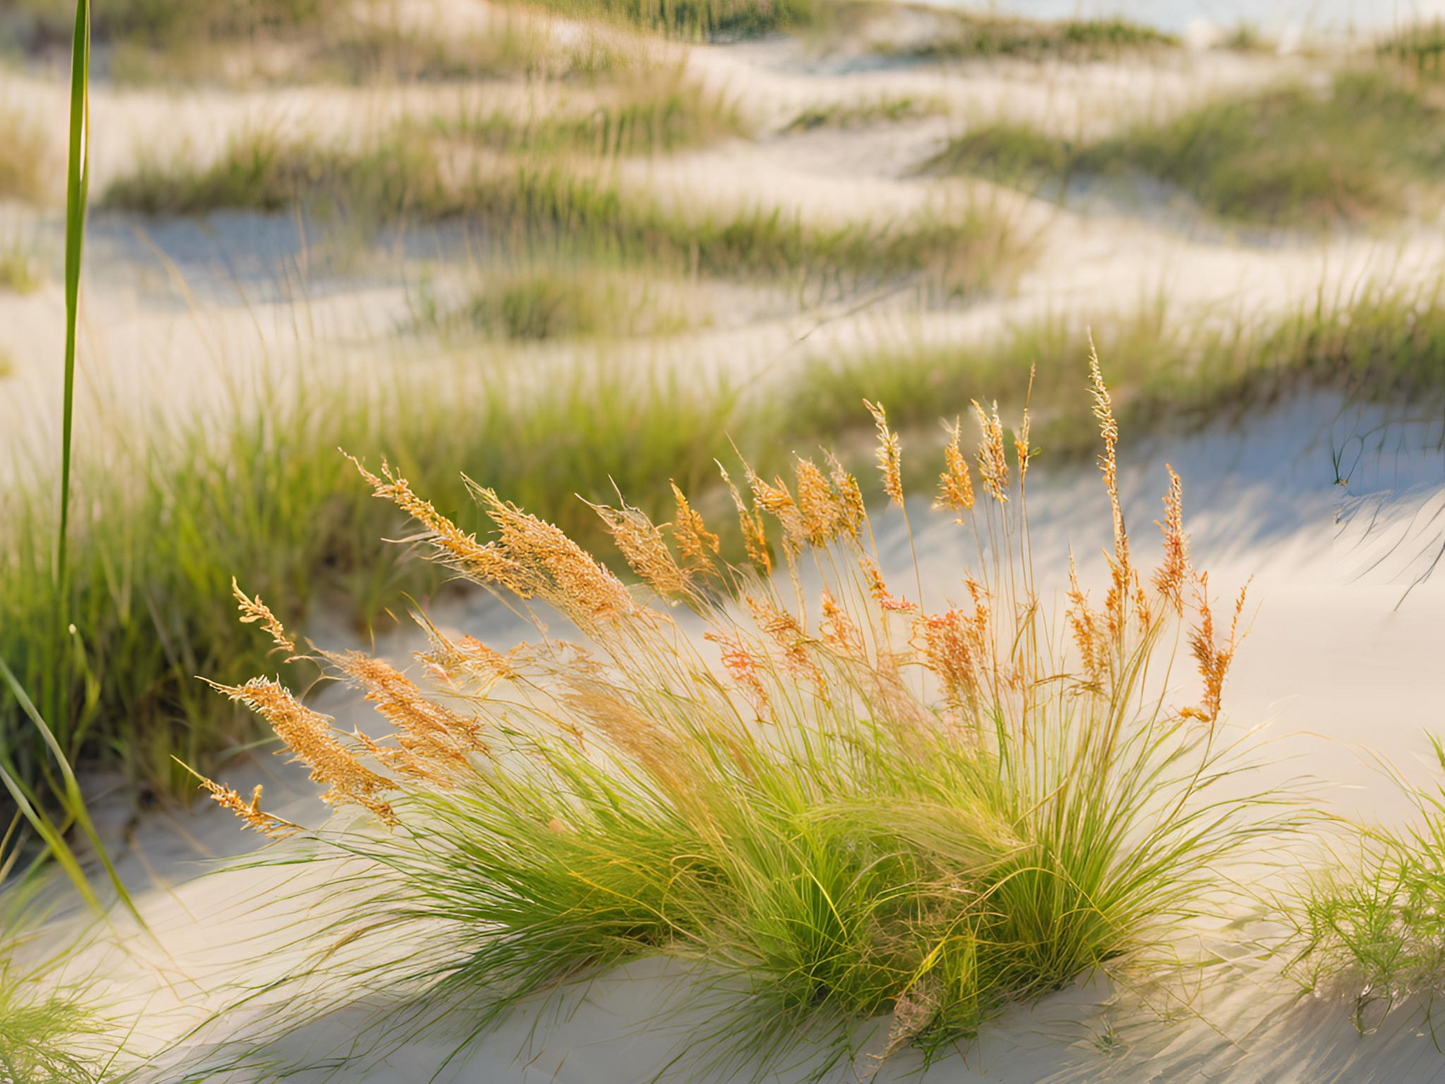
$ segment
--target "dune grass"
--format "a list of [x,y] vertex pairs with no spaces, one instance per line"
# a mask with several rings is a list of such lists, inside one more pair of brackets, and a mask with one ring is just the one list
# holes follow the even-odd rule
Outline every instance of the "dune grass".
[[[190,0],[186,3],[172,3],[167,0],[111,0],[95,9],[92,22],[95,39],[102,42],[126,41],[177,48],[207,40],[240,38],[312,25],[327,17],[329,6],[325,0]],[[37,18],[40,32],[48,37],[68,40],[75,7],[69,0],[17,0],[19,9]]]
[[294,204],[373,217],[375,221],[455,221],[480,226],[508,253],[547,251],[575,257],[606,257],[668,271],[727,276],[762,276],[830,284],[923,274],[953,294],[979,290],[1019,258],[1019,246],[1009,223],[982,207],[926,208],[895,222],[810,223],[795,212],[761,206],[717,213],[663,200],[639,188],[623,188],[579,166],[547,159],[480,167],[451,179],[433,134],[398,127],[354,149],[329,148],[304,139],[257,132],[236,140],[216,162],[200,167],[184,162],[150,164],[113,182],[103,198],[104,206],[153,214],[198,214],[221,208],[274,212]]
[[833,104],[804,108],[782,129],[788,132],[813,130],[823,128],[850,128],[899,123],[948,114],[951,108],[944,99],[909,96],[889,97],[884,96],[872,101]]
[[[1297,921],[1297,953],[1291,965],[1294,975],[1317,996],[1340,997],[1352,1004],[1354,1022],[1363,1031],[1374,1030],[1391,1011],[1408,1004],[1432,1014],[1435,1001],[1445,992],[1445,814],[1445,785],[1414,785],[1389,768],[1390,781],[1408,795],[1417,812],[1414,822],[1402,828],[1361,826],[1351,858],[1337,858],[1301,886],[1299,898],[1285,911]],[[1445,746],[1432,734],[1432,749],[1438,770],[1445,773]]]
[[470,334],[528,342],[568,338],[604,339],[675,334],[707,322],[694,297],[669,296],[668,285],[599,264],[542,263],[483,275],[460,303],[443,304],[425,283],[412,306],[414,316],[406,330],[437,333],[445,339]]
[[925,40],[905,45],[879,44],[876,50],[889,55],[929,61],[1003,58],[1035,61],[1057,59],[1073,61],[1111,59],[1128,53],[1178,47],[1178,37],[1122,18],[1039,20],[986,14],[952,13],[944,26]]
[[[54,723],[58,739],[71,756],[123,765],[135,777],[167,790],[174,785],[172,750],[206,763],[218,751],[248,742],[254,733],[233,713],[217,712],[193,679],[198,671],[225,676],[264,665],[265,652],[248,652],[218,598],[234,573],[296,613],[319,599],[340,597],[360,628],[377,622],[408,593],[425,595],[439,587],[439,578],[378,549],[374,539],[395,535],[400,526],[384,508],[343,483],[347,466],[334,449],[366,441],[429,482],[442,508],[459,508],[463,494],[450,466],[460,462],[475,479],[505,483],[572,529],[584,518],[573,493],[606,500],[614,480],[637,490],[661,473],[694,484],[710,464],[709,452],[732,426],[732,398],[725,389],[696,390],[578,364],[545,397],[534,394],[525,375],[499,369],[478,389],[458,370],[448,392],[420,393],[403,382],[393,389],[362,381],[352,393],[286,381],[211,418],[79,461],[68,607],[77,634],[60,646],[50,631],[55,608],[50,541],[55,535],[51,489],[20,486],[1,497],[7,526],[0,552],[0,652],[39,701],[68,700],[70,713]],[[12,703],[0,701],[0,735],[15,748],[19,771],[31,780],[41,776],[45,753]],[[55,688],[61,674],[69,674],[69,689]]]
[[[1306,387],[1331,387],[1351,401],[1412,402],[1427,410],[1445,402],[1445,300],[1438,286],[1412,291],[1394,291],[1375,286],[1338,299],[1320,295],[1292,312],[1256,319],[1223,317],[1219,314],[1173,312],[1163,300],[1098,322],[1094,334],[1117,376],[1115,406],[1122,422],[1133,430],[1190,428],[1226,421]],[[1010,396],[1022,396],[1035,366],[1036,439],[1054,455],[1073,455],[1090,446],[1091,433],[1066,407],[1073,401],[1064,378],[1075,368],[1082,329],[1076,320],[1055,317],[1013,326],[995,339],[981,343],[892,344],[813,361],[804,381],[808,391],[793,402],[788,423],[801,435],[836,430],[861,398],[886,400],[898,425],[934,426],[940,400],[966,402],[993,389]]]
[[1376,44],[1376,55],[1382,61],[1396,64],[1422,77],[1433,80],[1445,76],[1445,22],[1438,19],[1410,24],[1380,39]]
[[452,121],[441,121],[439,127],[444,132],[498,151],[549,154],[582,153],[604,157],[657,154],[701,146],[745,133],[744,123],[735,105],[726,97],[689,80],[679,68],[628,81],[613,94],[583,108],[518,117],[516,110],[467,111]]
[[[1270,797],[1243,785],[1217,794],[1243,763],[1220,717],[1220,692],[1238,635],[1215,630],[1203,578],[1187,564],[1177,478],[1166,499],[1164,557],[1148,588],[1140,587],[1113,484],[1117,430],[1095,369],[1107,499],[1115,509],[1114,565],[1103,610],[1076,587],[1067,616],[1039,604],[1022,508],[1030,451],[1026,420],[1010,456],[998,416],[983,416],[977,482],[956,440],[945,459],[939,498],[967,535],[994,540],[965,578],[970,601],[925,604],[884,580],[857,482],[841,465],[799,460],[773,484],[740,465],[751,499],[737,497],[752,564],[720,565],[708,527],[679,495],[666,533],[631,505],[597,509],[642,587],[633,592],[561,532],[479,485],[471,489],[497,536],[485,544],[440,515],[397,473],[361,471],[376,493],[411,513],[438,562],[506,597],[557,609],[579,629],[580,645],[543,637],[506,653],[434,630],[422,661],[438,683],[428,692],[381,659],[293,644],[273,613],[242,596],[242,613],[264,621],[276,641],[365,692],[394,730],[378,741],[341,733],[266,677],[219,689],[264,716],[338,806],[360,807],[341,836],[280,821],[220,784],[206,782],[216,800],[268,835],[308,834],[324,845],[278,858],[327,857],[332,843],[372,865],[354,875],[364,897],[334,928],[339,939],[425,928],[428,942],[387,978],[457,998],[473,1035],[525,997],[642,957],[671,956],[692,962],[733,999],[714,999],[705,1034],[685,1038],[715,1063],[786,1066],[801,1045],[821,1045],[835,1062],[854,1057],[861,1028],[888,1016],[881,1057],[914,1046],[928,1059],[971,1042],[991,1015],[1093,973],[1180,967],[1184,925],[1222,902],[1220,868],[1241,845],[1287,823]],[[1178,704],[1161,705],[1142,673],[1153,666],[1171,689],[1172,628],[1189,620],[1203,681]],[[876,407],[883,489],[901,505],[900,446]],[[707,632],[696,640],[676,626],[668,604],[694,609]],[[799,566],[818,569],[822,587],[805,588]]]
[[1143,123],[1092,143],[1051,137],[1026,125],[1002,123],[985,126],[954,141],[926,167],[944,171],[980,173],[1020,187],[1084,176],[1148,175],[1186,192],[1206,211],[1228,221],[1275,226],[1315,228],[1341,222],[1356,223],[1408,210],[1411,187],[1432,184],[1442,163],[1441,135],[1445,130],[1445,114],[1428,96],[1382,69],[1355,69],[1338,73],[1325,93],[1303,85],[1285,85],[1267,91],[1220,98],[1162,123]]
[[687,38],[710,37],[741,38],[814,26],[828,18],[829,0],[514,0],[514,2],[572,18],[616,23]]
[[[983,343],[890,346],[810,363],[775,398],[786,410],[737,396],[709,380],[686,387],[581,367],[554,380],[555,394],[539,403],[523,372],[485,367],[486,389],[444,396],[404,382],[322,390],[297,377],[238,401],[219,415],[83,461],[79,478],[70,609],[78,633],[64,650],[75,657],[70,715],[56,726],[68,752],[124,768],[164,791],[180,784],[167,757],[173,747],[201,768],[255,737],[246,719],[219,709],[191,680],[198,671],[229,681],[264,664],[264,654],[233,625],[224,595],[232,573],[298,620],[322,601],[349,614],[358,627],[385,626],[407,594],[425,595],[439,586],[433,576],[377,542],[402,530],[383,509],[347,486],[336,446],[375,447],[437,497],[438,506],[474,528],[450,465],[510,492],[590,545],[597,527],[573,495],[612,500],[612,478],[653,515],[667,502],[656,477],[677,477],[708,511],[722,494],[712,480],[712,451],[727,434],[760,448],[806,448],[831,435],[848,445],[861,396],[884,397],[896,424],[922,447],[936,447],[940,404],[994,393],[1021,399],[1030,365],[1036,365],[1034,440],[1054,459],[1087,450],[1090,434],[1072,416],[1063,386],[1083,347],[1078,325],[1053,318]],[[1305,384],[1432,409],[1445,395],[1445,308],[1427,291],[1418,295],[1368,293],[1268,320],[1184,320],[1160,307],[1102,322],[1095,335],[1116,361],[1116,411],[1137,432],[1233,417]],[[0,651],[38,697],[48,696],[61,664],[48,629],[54,606],[47,539],[54,534],[50,489],[43,479],[0,496]],[[484,301],[482,323],[527,336],[581,329],[571,296],[559,316],[544,299],[558,296],[559,282],[528,285],[520,274],[510,317],[492,295]],[[22,769],[37,779],[45,754],[13,705],[0,705],[0,733],[23,748]],[[447,386],[469,386],[463,370],[448,370]]]

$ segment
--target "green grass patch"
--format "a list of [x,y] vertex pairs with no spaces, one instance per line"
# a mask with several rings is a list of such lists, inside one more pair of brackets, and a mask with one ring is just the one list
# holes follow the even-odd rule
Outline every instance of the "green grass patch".
[[837,284],[922,273],[952,294],[982,289],[1020,257],[1009,224],[983,208],[925,209],[896,222],[811,223],[796,212],[758,207],[724,213],[673,206],[642,191],[625,189],[571,165],[549,162],[479,167],[460,179],[448,179],[443,153],[432,135],[403,127],[355,150],[342,150],[260,133],[237,139],[217,161],[199,168],[184,162],[146,165],[113,183],[102,200],[106,207],[156,214],[197,214],[221,208],[276,212],[293,204],[392,221],[407,219],[465,222],[482,226],[507,253],[541,252],[646,265],[670,273],[693,272],[722,276],[757,276]]
[[[436,589],[441,579],[379,542],[402,529],[395,515],[354,485],[352,468],[336,452],[337,445],[384,454],[428,485],[442,509],[455,511],[465,503],[456,465],[481,482],[502,484],[583,537],[594,516],[574,496],[608,500],[614,481],[636,491],[661,474],[695,487],[712,469],[711,455],[736,422],[726,390],[686,391],[672,382],[651,384],[637,373],[596,375],[568,368],[540,396],[522,375],[501,368],[471,393],[369,385],[318,387],[286,382],[260,402],[235,403],[233,412],[130,447],[81,449],[73,508],[69,612],[77,633],[59,646],[53,634],[55,509],[50,485],[14,487],[0,499],[6,525],[0,546],[0,653],[39,703],[68,703],[69,715],[52,723],[65,751],[79,759],[125,765],[136,778],[177,787],[171,752],[199,764],[254,737],[249,721],[221,711],[194,676],[233,677],[277,663],[236,625],[228,588],[232,574],[293,614],[321,598],[343,598],[359,628],[382,620],[385,609]],[[0,738],[28,779],[39,779],[46,754],[13,700],[0,700]],[[56,652],[74,653],[74,663],[63,665]],[[56,690],[59,676],[68,674],[69,688]]]
[[[1351,858],[1338,857],[1304,884],[1291,912],[1296,924],[1296,955],[1291,964],[1292,973],[1318,997],[1340,997],[1352,1004],[1354,1020],[1360,1031],[1372,1032],[1393,1009],[1412,1004],[1429,1014],[1445,988],[1445,820],[1445,785],[1416,786],[1392,770],[1390,778],[1410,799],[1417,810],[1414,822],[1400,829],[1361,826]],[[1433,734],[1431,738],[1436,767],[1445,772],[1445,749]]]
[[464,113],[453,121],[440,122],[441,131],[498,151],[556,154],[580,153],[604,157],[666,153],[705,145],[744,133],[744,124],[733,102],[686,79],[676,70],[631,82],[584,111],[560,111],[520,118],[514,109]]
[[[96,7],[92,16],[93,36],[100,42],[126,41],[159,47],[180,48],[207,40],[244,38],[289,31],[297,28],[317,25],[330,14],[327,0],[188,0],[184,3],[173,3],[168,0],[110,0]],[[17,0],[19,9],[37,18],[43,36],[68,40],[75,6],[67,0]]]
[[1410,24],[1376,42],[1376,57],[1383,62],[1397,65],[1422,77],[1433,80],[1445,76],[1445,23],[1438,19]]
[[[1321,298],[1292,312],[1259,320],[1221,319],[1203,313],[1183,320],[1161,301],[1136,312],[1093,321],[1099,353],[1111,358],[1117,414],[1132,431],[1197,427],[1243,417],[1249,410],[1278,400],[1304,387],[1331,387],[1352,401],[1445,404],[1445,300],[1435,288],[1412,293],[1374,289],[1333,302]],[[960,404],[995,393],[1021,399],[1027,391],[1031,366],[1037,369],[1033,394],[1035,442],[1052,456],[1075,456],[1092,446],[1092,428],[1072,410],[1068,382],[1087,352],[1083,329],[1076,320],[1052,318],[1012,327],[995,340],[981,344],[892,345],[812,362],[803,382],[807,392],[792,399],[784,425],[801,439],[841,429],[863,398],[887,403],[896,425],[938,433],[939,403]]]
[[598,265],[543,264],[538,266],[485,275],[461,304],[443,305],[425,285],[414,304],[410,330],[436,332],[446,339],[469,334],[527,342],[569,338],[617,338],[680,333],[708,320],[693,299],[669,295],[666,285]]
[[1210,213],[1235,222],[1310,228],[1341,222],[1358,222],[1407,210],[1409,187],[1433,184],[1444,158],[1445,112],[1423,93],[1385,72],[1367,69],[1341,72],[1322,90],[1299,84],[1216,100],[1165,122],[1140,124],[1094,143],[1057,139],[1022,125],[995,123],[957,139],[928,165],[937,170],[980,173],[1010,184],[1035,184],[1047,179],[1067,181],[1070,176],[1148,175],[1186,192]]
[[709,37],[742,38],[815,26],[829,18],[829,0],[517,0],[517,2],[571,18],[610,22],[687,38]]
[[903,96],[894,98],[882,97],[875,101],[840,103],[807,108],[799,112],[782,130],[789,132],[808,131],[823,128],[850,128],[899,123],[948,114],[950,110],[948,103],[942,99]]
[[[1226,870],[1243,845],[1291,826],[1277,798],[1249,784],[1237,739],[1219,720],[1220,669],[1200,699],[1162,704],[1155,686],[1173,689],[1175,628],[1212,617],[1178,590],[1206,582],[1183,563],[1165,564],[1152,587],[1112,594],[1107,618],[1084,602],[1057,616],[1034,593],[1017,460],[996,421],[983,453],[996,468],[958,514],[976,522],[977,535],[1004,541],[968,582],[972,602],[922,613],[883,581],[855,480],[799,460],[772,487],[741,465],[754,499],[743,515],[791,559],[776,581],[719,565],[686,508],[668,509],[674,539],[636,508],[602,510],[629,565],[661,599],[691,608],[720,654],[689,636],[645,590],[632,595],[574,544],[485,488],[473,491],[499,541],[485,549],[424,507],[391,471],[369,485],[417,513],[421,541],[441,562],[521,605],[545,601],[577,626],[581,646],[538,637],[508,656],[436,631],[428,658],[438,684],[419,689],[385,663],[355,655],[317,659],[326,673],[366,692],[388,720],[367,742],[312,716],[300,731],[290,694],[265,680],[223,690],[276,722],[297,757],[315,766],[324,739],[332,801],[362,807],[346,827],[305,832],[320,844],[284,851],[286,863],[346,855],[352,899],[337,902],[329,932],[350,944],[420,926],[429,942],[389,969],[364,950],[357,966],[400,996],[431,992],[460,1011],[473,1038],[527,996],[587,980],[625,962],[668,955],[697,965],[708,1015],[700,1031],[680,1038],[708,1068],[795,1071],[811,1045],[833,1064],[804,1063],[821,1078],[857,1056],[859,1035],[881,1017],[890,1018],[883,1058],[912,1046],[927,1061],[972,1042],[988,1018],[1095,973],[1183,977],[1189,921],[1233,899]],[[295,831],[238,800],[230,802],[254,827]],[[1134,584],[1123,534],[1115,538],[1116,583]],[[796,560],[822,581],[805,587]]]
[[1072,61],[1100,60],[1143,51],[1177,47],[1180,40],[1173,35],[1120,18],[1045,21],[1001,16],[955,13],[941,29],[926,40],[906,45],[879,44],[877,51],[893,56],[932,61],[1002,58],[1038,61],[1054,58]]

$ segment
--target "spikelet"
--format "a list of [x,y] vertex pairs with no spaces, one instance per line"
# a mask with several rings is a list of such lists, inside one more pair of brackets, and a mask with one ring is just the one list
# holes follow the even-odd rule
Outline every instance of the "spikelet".
[[280,621],[258,596],[250,598],[241,590],[234,575],[232,581],[232,592],[238,603],[241,624],[259,624],[271,637],[276,646],[288,654],[287,662],[296,659],[297,648]]
[[1115,562],[1122,568],[1127,569],[1129,562],[1127,534],[1117,487],[1117,448],[1119,429],[1112,408],[1111,397],[1102,376],[1097,353],[1090,333],[1090,348],[1089,371],[1094,414],[1099,424],[1104,451],[1098,458],[1099,467],[1104,479],[1112,510],[1115,545]]
[[388,662],[357,650],[343,653],[324,653],[325,658],[340,670],[352,684],[365,692],[365,697],[397,732],[399,743],[416,757],[457,769],[465,767],[467,753],[485,751],[485,744],[480,737],[481,724],[427,698],[413,682]]
[[1026,407],[1023,412],[1021,425],[1016,435],[1014,444],[1018,462],[1019,482],[1022,491],[1030,460],[1034,452],[1029,443],[1031,420],[1029,411]]
[[830,452],[827,458],[830,469],[830,478],[838,495],[840,517],[840,533],[844,530],[854,541],[858,538],[860,526],[866,521],[866,507],[856,478],[846,470],[836,455]]
[[671,485],[675,500],[676,509],[672,532],[680,553],[684,559],[700,570],[706,572],[713,572],[713,563],[709,554],[715,556],[719,553],[720,543],[718,535],[708,531],[701,515],[692,508],[682,490],[674,480]]
[[891,612],[910,613],[917,611],[917,606],[904,597],[892,595],[879,568],[871,559],[865,556],[859,562],[866,579],[870,596],[877,602],[882,610]]
[[1008,502],[1009,471],[1006,458],[1003,429],[995,402],[991,417],[975,399],[972,403],[980,425],[981,438],[976,457],[977,466],[984,489],[1000,506]]
[[745,461],[744,465],[747,479],[757,508],[774,517],[782,528],[785,555],[791,560],[797,557],[808,538],[802,515],[792,495],[781,478],[776,478],[773,484],[766,483]]
[[825,546],[845,529],[845,511],[842,502],[827,478],[811,459],[798,458],[795,467],[797,503],[802,519],[804,533],[808,542],[815,546]]
[[945,470],[939,475],[939,492],[933,506],[935,510],[950,510],[959,514],[954,522],[963,523],[961,513],[973,509],[975,497],[967,461],[961,449],[960,421],[956,419],[952,426],[944,425],[951,438],[945,448]]
[[424,539],[433,547],[435,558],[463,575],[480,583],[495,583],[524,598],[530,597],[530,589],[520,576],[521,570],[504,548],[496,543],[481,544],[474,535],[463,531],[413,492],[407,480],[394,472],[384,460],[381,478],[365,469],[358,458],[343,452],[374,490],[376,496],[392,501],[425,529]]
[[1216,645],[1213,615],[1208,595],[1207,572],[1196,575],[1195,586],[1195,598],[1200,620],[1190,634],[1190,644],[1203,684],[1203,696],[1199,708],[1187,708],[1180,714],[1187,718],[1195,718],[1213,724],[1217,719],[1221,707],[1223,685],[1238,644],[1240,620],[1246,599],[1248,582],[1242,587],[1237,597],[1228,640],[1222,645]]
[[623,583],[610,571],[567,536],[561,529],[500,499],[492,489],[471,485],[472,491],[498,528],[500,544],[519,581],[527,588],[527,597],[534,594],[546,599],[573,619],[589,626],[597,621],[610,621],[637,614],[637,607]]
[[875,455],[880,473],[883,479],[885,492],[891,501],[899,506],[903,507],[903,492],[901,476],[901,448],[898,436],[889,429],[883,404],[873,403],[865,399],[864,404],[874,419],[879,441]]
[[865,653],[865,643],[858,627],[844,607],[840,605],[831,593],[825,587],[821,594],[822,621],[821,625],[822,641],[842,654],[862,659]]
[[620,508],[588,504],[598,513],[630,568],[664,599],[675,599],[692,594],[691,581],[686,571],[678,565],[659,529],[641,510],[625,504]]
[[1171,481],[1164,500],[1166,511],[1163,523],[1156,522],[1163,534],[1163,559],[1154,574],[1154,583],[1159,593],[1174,609],[1177,615],[1182,616],[1184,604],[1184,585],[1188,581],[1190,571],[1188,541],[1183,528],[1182,497],[1182,482],[1171,466],[1165,464]]
[[923,616],[915,623],[915,636],[926,667],[937,676],[946,701],[951,709],[960,710],[977,702],[979,687],[978,667],[983,656],[978,638],[979,631],[987,626],[987,610],[984,611],[982,625],[977,624],[954,607],[942,613]]
[[230,811],[254,830],[269,838],[276,839],[285,838],[303,830],[300,826],[262,810],[260,805],[263,787],[259,784],[255,787],[249,803],[233,788],[219,784],[206,777],[197,775],[200,785],[206,789],[217,804]]
[[364,766],[337,739],[329,718],[303,705],[277,681],[256,676],[241,686],[229,686],[207,681],[215,689],[235,701],[244,703],[263,717],[298,761],[308,766],[313,781],[327,785],[329,789],[322,797],[328,804],[337,805],[351,802],[366,808],[388,824],[396,824],[396,817],[390,806],[377,796],[391,787],[387,780]]
[[749,595],[746,602],[759,629],[775,643],[781,651],[784,668],[792,673],[805,676],[813,680],[821,690],[823,683],[822,676],[808,651],[811,641],[798,618],[769,600]]
[[1097,615],[1088,604],[1087,596],[1080,587],[1073,555],[1070,551],[1069,560],[1070,589],[1068,594],[1069,606],[1067,617],[1086,679],[1085,686],[1095,691],[1102,691],[1108,663],[1107,640]]
[[741,494],[720,462],[718,466],[721,476],[733,499],[739,518],[740,528],[747,556],[756,569],[765,576],[772,573],[772,562],[768,547],[762,514],[749,509]]
[[429,652],[416,652],[415,656],[435,679],[470,696],[485,695],[499,680],[514,680],[518,675],[511,659],[517,648],[504,655],[466,634],[454,639],[443,633],[423,613],[415,613],[415,618],[426,632],[430,647]]
[[770,703],[769,695],[761,679],[761,670],[755,657],[740,637],[716,631],[704,633],[704,639],[717,644],[720,650],[722,663],[732,679],[747,695],[756,714],[761,717],[767,714]]

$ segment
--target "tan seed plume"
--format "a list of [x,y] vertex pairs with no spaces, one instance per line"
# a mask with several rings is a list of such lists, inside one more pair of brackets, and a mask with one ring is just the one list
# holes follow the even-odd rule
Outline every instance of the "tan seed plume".
[[241,614],[240,622],[244,624],[259,624],[271,637],[276,646],[286,652],[290,661],[296,657],[297,648],[280,621],[258,596],[250,598],[241,590],[234,575],[231,583],[233,595],[238,602],[238,608]]
[[864,404],[874,419],[879,441],[875,456],[883,479],[885,492],[893,503],[901,507],[903,503],[903,492],[901,476],[901,447],[897,434],[891,431],[888,425],[885,409],[881,403],[874,403],[865,399]]
[[676,509],[672,532],[680,554],[697,568],[706,572],[713,572],[713,557],[719,553],[720,543],[718,535],[708,531],[702,516],[692,508],[680,487],[673,480],[670,484],[674,496]]
[[350,802],[368,809],[389,825],[396,822],[394,811],[378,796],[390,788],[389,782],[360,763],[337,739],[329,718],[303,705],[277,681],[256,676],[241,686],[228,686],[212,682],[206,682],[233,700],[244,703],[263,717],[294,756],[310,769],[312,780],[330,787],[322,798],[330,804],[338,805]]
[[937,510],[950,510],[959,514],[954,522],[963,523],[961,513],[972,509],[975,502],[973,486],[966,458],[961,449],[961,422],[956,418],[952,426],[945,426],[950,438],[945,448],[945,468],[939,477],[939,492],[933,507]]
[[972,401],[981,430],[981,438],[976,457],[977,466],[984,489],[1000,506],[1008,503],[1009,469],[1007,463],[1002,423],[995,402],[991,416],[976,400]]

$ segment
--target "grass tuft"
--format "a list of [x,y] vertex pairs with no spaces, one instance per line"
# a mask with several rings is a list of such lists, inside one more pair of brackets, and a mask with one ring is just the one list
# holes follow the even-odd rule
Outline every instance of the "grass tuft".
[[813,130],[823,128],[850,128],[899,123],[948,114],[951,108],[944,99],[903,96],[894,98],[882,97],[874,101],[839,103],[807,108],[799,112],[782,130],[789,132]]
[[44,201],[50,194],[50,179],[58,166],[51,143],[43,129],[30,117],[0,103],[0,200],[12,199],[36,203]]
[[1445,129],[1445,114],[1426,95],[1378,69],[1340,72],[1324,91],[1300,84],[1218,99],[1165,122],[1141,124],[1099,141],[1082,143],[1051,137],[1023,124],[993,124],[957,139],[928,165],[932,169],[983,174],[1013,185],[1034,185],[1044,180],[1139,173],[1158,179],[1190,195],[1207,211],[1229,221],[1312,228],[1339,222],[1358,222],[1407,210],[1410,187],[1432,183],[1442,163],[1441,136]]
[[[1264,793],[1215,794],[1240,764],[1220,717],[1220,692],[1238,641],[1239,596],[1232,631],[1215,633],[1205,578],[1187,563],[1177,477],[1166,500],[1165,557],[1154,573],[1135,568],[1114,482],[1116,423],[1096,368],[1095,395],[1115,534],[1106,600],[1097,610],[1075,582],[1068,615],[1050,616],[1037,596],[1022,504],[1031,455],[1026,414],[1010,456],[999,417],[980,414],[977,489],[958,443],[951,445],[939,498],[965,533],[997,542],[965,579],[968,601],[924,603],[884,580],[857,480],[840,465],[798,460],[772,484],[741,464],[751,499],[736,495],[751,564],[724,565],[696,511],[680,495],[663,528],[633,506],[596,508],[641,587],[632,591],[563,533],[478,484],[470,487],[494,534],[485,542],[442,516],[388,465],[360,472],[376,494],[412,513],[424,548],[449,569],[530,609],[545,604],[576,626],[581,644],[540,638],[506,653],[431,628],[425,689],[380,659],[311,650],[314,663],[367,693],[389,726],[379,739],[341,733],[268,678],[220,689],[265,716],[339,807],[359,807],[344,829],[301,830],[209,783],[217,799],[267,834],[306,834],[371,863],[363,903],[336,927],[341,939],[411,924],[435,934],[394,978],[461,996],[475,1035],[524,997],[641,957],[674,956],[700,964],[735,998],[709,1025],[705,1055],[784,1064],[801,1042],[820,1042],[844,1056],[867,1021],[891,1016],[884,1058],[913,1046],[927,1059],[972,1040],[989,1017],[1095,972],[1179,967],[1187,922],[1220,902],[1220,865],[1247,841],[1287,823]],[[1186,621],[1201,683],[1182,705],[1161,705],[1144,672],[1174,688],[1170,639]],[[881,407],[874,406],[885,489],[901,507],[900,448]],[[673,621],[672,605],[695,610],[705,631],[698,640]],[[809,590],[797,571],[804,560],[822,582]]]
[[951,23],[921,42],[905,45],[878,45],[877,50],[889,55],[929,61],[1002,58],[1035,61],[1058,59],[1072,61],[1112,59],[1127,53],[1177,47],[1180,39],[1157,29],[1120,18],[1045,21],[991,15],[952,13]]

